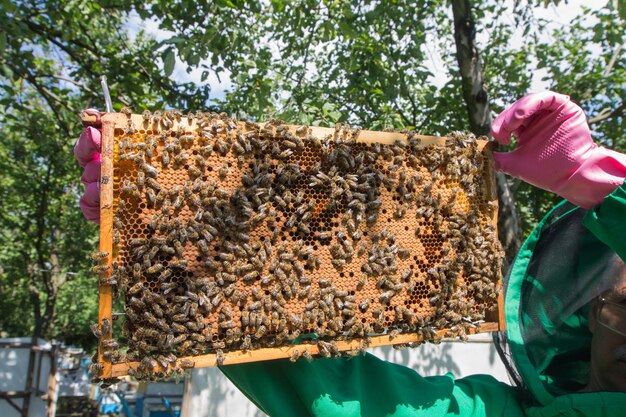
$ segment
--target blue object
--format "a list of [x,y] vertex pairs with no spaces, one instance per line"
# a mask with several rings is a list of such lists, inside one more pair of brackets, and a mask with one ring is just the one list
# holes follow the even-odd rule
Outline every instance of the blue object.
[[120,411],[120,407],[119,404],[101,404],[100,407],[100,413],[103,414],[116,414]]
[[167,410],[168,414],[165,415],[165,417],[179,417],[180,415],[180,410],[173,410],[173,409],[170,402],[164,397],[162,397],[162,401],[165,406]]
[[167,410],[161,410],[159,411],[150,411],[149,413],[149,417],[171,417],[171,413]]
[[123,393],[121,392],[116,392],[117,396],[119,399],[122,407],[126,416],[129,417],[133,417],[133,415],[127,402],[124,397]]
[[135,404],[135,416],[137,417],[141,417],[143,414],[144,402],[145,398],[141,395],[137,395],[136,397]]

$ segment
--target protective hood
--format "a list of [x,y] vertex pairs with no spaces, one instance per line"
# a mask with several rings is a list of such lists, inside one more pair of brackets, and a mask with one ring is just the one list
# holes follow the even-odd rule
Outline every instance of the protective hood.
[[589,302],[610,286],[617,258],[615,252],[595,237],[582,223],[587,211],[564,201],[554,208],[538,225],[523,245],[505,281],[505,311],[509,348],[512,361],[527,390],[533,395],[535,401],[545,406],[553,402],[556,397],[569,393],[573,393],[585,387],[589,379],[591,334],[588,328]]

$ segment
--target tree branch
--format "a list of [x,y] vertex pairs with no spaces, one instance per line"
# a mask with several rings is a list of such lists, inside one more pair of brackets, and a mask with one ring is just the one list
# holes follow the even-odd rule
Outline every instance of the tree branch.
[[589,119],[588,122],[590,125],[598,123],[607,119],[613,118],[618,116],[623,113],[626,108],[626,102],[622,101],[616,108],[612,110],[607,108],[602,110],[594,117]]
[[70,83],[92,94],[97,97],[99,93],[91,89],[87,86],[69,78],[52,74],[33,74],[35,77],[40,78],[51,78]]
[[[32,31],[40,35],[51,42],[65,50],[66,46],[61,43],[56,38],[62,37],[62,32],[55,31],[51,28],[36,24],[31,20],[27,20],[25,23]],[[97,48],[94,48],[76,39],[72,39],[71,43],[90,52],[95,56],[98,56],[100,52]]]
[[622,49],[622,45],[618,44],[603,74],[605,78],[609,76]]

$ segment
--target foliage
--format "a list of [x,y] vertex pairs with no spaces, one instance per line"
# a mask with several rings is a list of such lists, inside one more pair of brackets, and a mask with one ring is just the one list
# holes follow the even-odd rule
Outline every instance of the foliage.
[[[37,334],[88,345],[88,324],[96,316],[95,277],[89,273],[88,253],[96,246],[97,231],[82,219],[76,205],[83,188],[78,182],[80,171],[71,155],[71,145],[81,128],[75,116],[81,108],[102,103],[99,75],[107,75],[115,106],[132,105],[136,111],[169,107],[194,110],[208,107],[259,120],[274,116],[292,123],[350,123],[373,129],[409,127],[428,134],[444,134],[452,130],[470,129],[456,59],[450,5],[445,0],[411,1],[218,0],[211,2],[177,1],[83,2],[72,0],[46,0],[25,3],[0,0],[0,238],[0,330],[11,335]],[[534,7],[559,2],[514,0],[511,4],[493,1],[474,2],[472,9],[491,107],[496,113],[529,90],[534,73],[544,70],[551,89],[572,95],[589,114],[597,140],[623,150],[624,58],[622,51],[624,24],[611,4],[597,12],[587,11],[568,26],[553,31],[534,16]],[[526,232],[555,200],[554,196],[514,181]],[[130,25],[138,19],[154,22],[167,34],[164,40],[156,41]],[[212,73],[233,83],[224,97],[214,97],[206,80]],[[182,68],[186,71],[201,70],[201,85],[174,82],[170,76]],[[525,42],[515,47],[512,41],[521,34]],[[442,64],[426,65],[432,55]]]
[[87,325],[96,318],[96,277],[89,272],[88,254],[97,246],[97,227],[85,222],[76,205],[83,188],[79,181],[80,172],[70,148],[82,129],[75,115],[87,105],[102,102],[99,92],[99,76],[105,73],[112,82],[111,87],[117,106],[127,103],[140,106],[202,106],[207,97],[206,89],[189,84],[179,85],[164,75],[152,56],[156,43],[139,33],[132,43],[128,40],[125,25],[127,12],[103,8],[94,3],[67,1],[26,2],[14,3],[2,0],[0,5],[0,154],[0,237],[3,243],[0,248],[0,327],[3,334],[16,335],[32,334],[43,337],[55,337],[71,342],[93,341]]

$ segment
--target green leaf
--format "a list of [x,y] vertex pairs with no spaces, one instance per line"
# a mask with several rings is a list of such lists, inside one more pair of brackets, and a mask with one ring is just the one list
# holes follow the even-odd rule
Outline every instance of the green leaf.
[[617,3],[618,14],[622,20],[626,20],[626,0],[618,0]]
[[257,64],[254,60],[250,59],[245,59],[243,62],[243,64],[247,66],[252,68],[256,68]]
[[8,79],[12,79],[14,75],[13,71],[12,71],[8,65],[4,64],[3,63],[0,67],[1,69],[2,67],[2,72]]
[[174,36],[164,41],[167,43],[176,44],[184,43],[188,40],[184,37],[180,36]]
[[333,111],[328,113],[328,117],[333,121],[335,122],[339,120],[341,116],[341,113],[337,111]]
[[163,53],[162,56],[164,68],[164,72],[166,76],[170,76],[172,73],[174,69],[175,65],[175,55],[174,51],[172,47],[168,47]]
[[15,12],[17,8],[16,4],[13,3],[15,2],[9,1],[4,1],[1,3],[2,7],[6,13],[11,13]]
[[5,32],[4,31],[0,31],[0,53],[3,53],[7,46],[7,37]]
[[187,60],[188,64],[192,66],[196,66],[199,64],[200,60],[200,56],[194,53],[189,56]]

